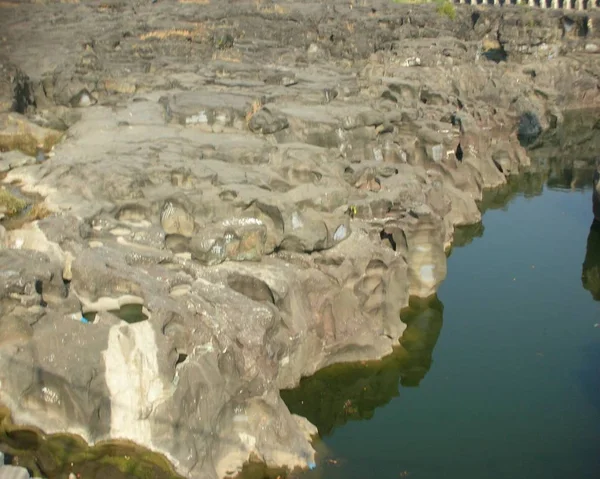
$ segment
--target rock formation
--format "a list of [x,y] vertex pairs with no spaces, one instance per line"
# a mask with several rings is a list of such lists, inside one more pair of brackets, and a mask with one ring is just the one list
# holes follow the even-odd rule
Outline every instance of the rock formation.
[[[311,439],[317,430],[304,418],[291,414],[278,393],[321,368],[344,361],[377,359],[391,352],[405,329],[398,315],[410,296],[430,297],[446,276],[446,252],[452,243],[455,226],[478,223],[483,189],[499,186],[531,165],[526,149],[542,132],[558,128],[567,109],[600,107],[598,13],[537,12],[521,8],[483,9],[461,5],[454,20],[436,12],[434,7],[384,2],[223,2],[56,2],[6,2],[0,5],[3,56],[0,83],[0,166],[4,184],[30,204],[8,214],[0,231],[0,400],[10,408],[16,423],[37,425],[47,432],[72,432],[93,443],[108,439],[127,439],[165,455],[183,476],[213,478],[234,474],[250,458],[267,464],[306,467],[315,462]],[[127,306],[136,304],[142,317],[123,320]],[[579,28],[564,29],[566,17]]]

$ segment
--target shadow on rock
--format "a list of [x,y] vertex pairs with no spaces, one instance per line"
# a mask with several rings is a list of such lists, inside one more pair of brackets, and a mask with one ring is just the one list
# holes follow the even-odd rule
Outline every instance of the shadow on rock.
[[384,406],[394,397],[399,395],[399,384],[405,387],[417,387],[432,365],[432,353],[442,328],[443,316],[443,305],[436,296],[425,300],[411,300],[410,306],[401,313],[402,319],[407,325],[399,345],[392,354],[378,361],[334,365],[322,370],[310,377],[303,379],[298,388],[281,391],[281,396],[292,412],[306,418],[317,427],[321,436],[330,435],[336,427],[340,427],[352,420],[370,419],[374,414],[376,408]]
[[584,288],[590,292],[596,301],[600,301],[600,221],[594,221],[591,226],[587,241],[586,253],[582,268],[582,284]]

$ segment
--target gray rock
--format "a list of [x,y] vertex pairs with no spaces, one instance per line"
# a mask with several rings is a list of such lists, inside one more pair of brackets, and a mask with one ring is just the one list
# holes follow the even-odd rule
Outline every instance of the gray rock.
[[259,261],[265,253],[265,248],[267,237],[267,228],[260,220],[253,218],[240,218],[227,220],[219,224],[207,227],[200,231],[190,240],[189,247],[193,258],[203,264],[211,265],[218,264],[226,260],[239,261]]
[[24,468],[15,466],[5,465],[0,467],[0,479],[30,479],[29,472]]
[[169,235],[180,235],[186,237],[191,237],[194,231],[195,223],[193,216],[187,211],[183,205],[175,200],[167,200],[163,205],[160,216],[160,223],[165,233]]
[[6,172],[12,169],[29,165],[34,164],[36,160],[36,158],[25,154],[19,151],[14,150],[12,151],[0,153],[0,173]]
[[286,117],[282,114],[270,108],[264,107],[253,115],[248,124],[249,129],[253,132],[257,133],[268,134],[276,133],[288,127],[289,123]]
[[[21,103],[28,116],[11,113],[0,114],[0,144],[3,181],[41,194],[57,212],[40,221],[7,230],[0,253],[0,398],[17,418],[51,432],[72,432],[91,442],[120,437],[166,454],[177,470],[193,479],[232,476],[252,457],[274,466],[307,467],[315,459],[310,437],[317,432],[307,421],[292,415],[280,398],[278,388],[297,386],[299,379],[336,362],[376,359],[390,352],[405,329],[397,314],[411,295],[431,296],[445,276],[445,251],[452,243],[455,226],[478,222],[483,189],[505,185],[507,177],[531,166],[542,174],[547,166],[534,165],[513,134],[521,113],[533,112],[541,129],[562,127],[561,111],[596,104],[600,62],[579,52],[595,41],[596,29],[579,38],[564,30],[553,14],[539,10],[534,29],[524,29],[521,9],[458,10],[453,22],[433,13],[434,5],[406,6],[380,1],[372,15],[340,4],[332,16],[330,2],[276,6],[223,2],[203,4],[201,24],[195,7],[160,1],[155,7],[130,9],[121,1],[104,7],[118,13],[120,29],[115,29],[115,14],[83,15],[81,8],[64,8],[58,2],[11,3],[10,15],[0,15],[3,49],[32,79]],[[0,111],[12,109],[15,66],[0,58]],[[488,38],[499,38],[510,61],[498,66],[481,55]],[[130,324],[118,317],[129,304],[142,309],[147,319]],[[34,162],[38,144],[55,147],[52,161]],[[81,312],[98,311],[96,323],[81,323]],[[28,42],[14,25],[28,25]],[[524,125],[523,133],[537,135],[536,125]],[[309,19],[326,19],[307,29]],[[598,185],[593,204],[598,218]]]

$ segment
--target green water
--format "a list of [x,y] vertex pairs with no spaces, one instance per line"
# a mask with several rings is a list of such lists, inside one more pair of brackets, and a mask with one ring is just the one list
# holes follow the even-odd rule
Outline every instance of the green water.
[[[408,327],[398,351],[380,363],[335,366],[302,381],[300,388],[281,393],[293,412],[306,416],[319,428],[321,439],[316,445],[320,453],[316,470],[301,474],[302,478],[351,479],[395,479],[406,477],[413,479],[600,478],[600,304],[584,284],[600,299],[598,278],[600,269],[600,228],[591,231],[591,189],[570,191],[544,187],[539,181],[534,196],[519,193],[501,209],[488,209],[481,225],[462,232],[458,242],[469,246],[454,249],[449,259],[449,274],[434,301],[414,303],[402,316]],[[498,207],[498,202],[491,201],[483,208]],[[586,268],[582,282],[582,265],[586,258]]]
[[[109,312],[130,324],[132,324],[149,319],[143,311],[143,305],[137,304],[125,304],[117,310],[110,310]],[[88,312],[83,315],[84,318],[90,322],[94,322],[97,312]]]

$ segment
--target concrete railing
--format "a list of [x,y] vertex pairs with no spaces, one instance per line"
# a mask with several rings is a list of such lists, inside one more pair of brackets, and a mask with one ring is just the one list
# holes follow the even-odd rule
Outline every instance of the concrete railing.
[[479,5],[515,5],[520,4],[535,7],[554,9],[577,10],[584,10],[596,8],[600,8],[600,0],[454,0],[454,3],[460,4]]

